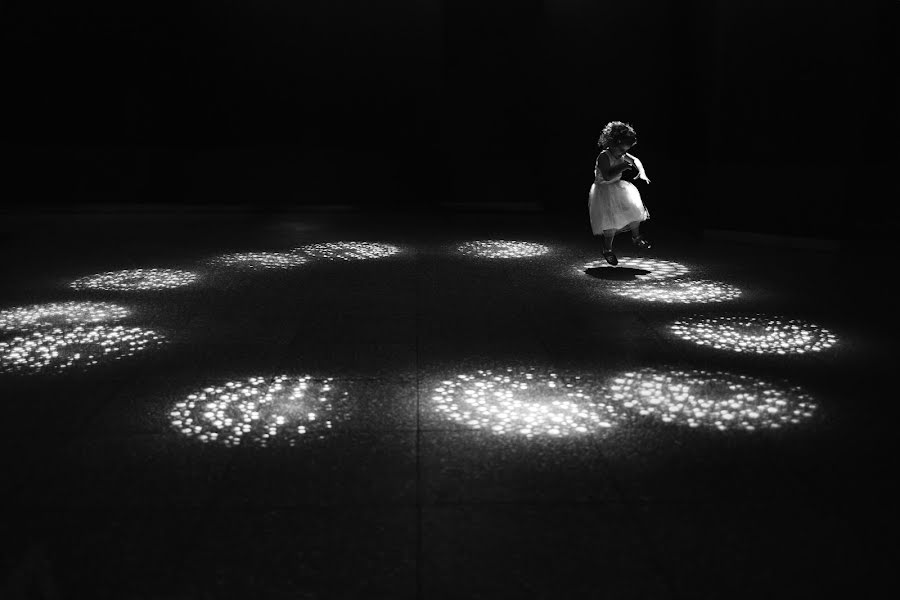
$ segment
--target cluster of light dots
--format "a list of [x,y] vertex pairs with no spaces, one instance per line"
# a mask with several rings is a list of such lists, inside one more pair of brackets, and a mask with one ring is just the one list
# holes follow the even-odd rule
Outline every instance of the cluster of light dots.
[[683,339],[708,347],[742,353],[769,354],[802,354],[821,351],[832,347],[837,341],[836,336],[826,329],[803,321],[758,315],[744,316],[696,317],[678,320],[669,327],[672,332]]
[[464,243],[458,247],[458,251],[464,254],[493,259],[505,259],[526,258],[539,256],[549,252],[549,248],[541,244],[530,242],[495,240],[482,240]]
[[135,291],[178,288],[192,283],[198,278],[197,274],[188,271],[172,269],[133,269],[107,272],[76,279],[70,286],[76,289],[88,289],[126,291]]
[[674,278],[686,275],[689,271],[687,267],[677,262],[653,259],[629,257],[623,257],[619,259],[618,267],[612,267],[604,260],[593,261],[584,265],[580,271],[598,268],[620,269],[624,267],[648,271],[650,273],[635,275],[636,280],[657,280]]
[[776,428],[799,423],[813,416],[816,406],[811,397],[798,387],[782,388],[756,378],[722,372],[710,372],[701,370],[685,371],[676,370],[664,372],[653,369],[643,369],[615,378],[609,386],[610,399],[641,415],[655,417],[665,422],[697,427],[711,427],[721,430],[740,430],[751,431]]
[[593,390],[578,377],[567,379],[552,373],[544,375],[536,373],[533,369],[509,369],[497,373],[487,370],[480,370],[473,374],[462,374],[453,379],[443,381],[434,391],[432,398],[438,412],[452,420],[472,428],[500,434],[515,434],[527,436],[567,436],[590,433],[613,427],[621,417],[616,406],[605,401],[603,390]]
[[300,266],[306,263],[307,259],[303,256],[293,253],[261,252],[247,252],[245,253],[232,253],[219,256],[214,258],[209,261],[211,265],[253,270],[258,269],[288,269]]
[[373,242],[329,242],[312,244],[296,248],[293,252],[313,258],[332,260],[342,260],[347,261],[383,258],[399,253],[399,248],[393,245]]
[[118,326],[95,325],[91,326],[77,326],[65,329],[59,328],[35,332],[0,342],[0,371],[12,373],[62,372],[77,367],[87,367],[128,357],[155,347],[164,342],[164,336],[151,330]]
[[128,309],[111,303],[101,302],[88,302],[71,301],[58,303],[39,304],[0,311],[0,330],[27,330],[35,328],[56,327],[121,320],[131,313]]
[[324,436],[340,416],[335,407],[336,400],[346,398],[348,392],[335,392],[333,379],[314,379],[308,376],[294,377],[280,375],[275,377],[255,377],[208,387],[187,396],[185,400],[177,402],[169,414],[172,426],[183,434],[205,443],[217,443],[232,447],[241,445],[260,446],[283,442],[293,447],[299,439]]
[[668,303],[707,303],[727,301],[738,298],[741,292],[737,287],[719,282],[675,278],[659,281],[628,283],[618,286],[613,290],[616,294],[637,300]]

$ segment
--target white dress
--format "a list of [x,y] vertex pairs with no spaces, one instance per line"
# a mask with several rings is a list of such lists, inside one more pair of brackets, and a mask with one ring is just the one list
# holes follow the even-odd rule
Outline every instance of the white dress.
[[[621,180],[621,172],[609,180],[604,180],[598,165],[599,155],[595,167],[595,180],[590,190],[589,197],[589,212],[592,230],[595,235],[599,235],[606,230],[620,231],[627,225],[635,221],[643,221],[649,219],[649,212],[642,202],[638,189],[630,182]],[[625,162],[622,158],[616,159],[608,151],[603,150],[609,159],[610,167],[615,167]]]

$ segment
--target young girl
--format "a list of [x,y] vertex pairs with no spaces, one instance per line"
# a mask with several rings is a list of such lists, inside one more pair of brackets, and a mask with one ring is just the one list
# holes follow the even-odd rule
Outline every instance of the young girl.
[[604,127],[597,144],[602,150],[595,162],[595,179],[589,193],[589,213],[593,234],[602,236],[603,256],[613,267],[619,263],[612,249],[615,234],[630,230],[633,241],[638,248],[649,249],[651,244],[640,235],[639,227],[641,222],[649,218],[649,213],[642,201],[639,191],[631,182],[621,180],[623,172],[631,168],[637,170],[637,178],[650,183],[640,161],[627,152],[636,144],[636,133],[630,124],[614,120]]

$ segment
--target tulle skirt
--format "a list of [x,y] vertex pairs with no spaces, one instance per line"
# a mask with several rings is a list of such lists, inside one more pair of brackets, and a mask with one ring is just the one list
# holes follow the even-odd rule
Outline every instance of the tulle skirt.
[[643,204],[638,189],[631,182],[619,180],[611,183],[594,183],[590,189],[589,200],[589,211],[592,231],[596,236],[607,230],[621,231],[628,224],[635,221],[643,221],[649,219],[649,212]]

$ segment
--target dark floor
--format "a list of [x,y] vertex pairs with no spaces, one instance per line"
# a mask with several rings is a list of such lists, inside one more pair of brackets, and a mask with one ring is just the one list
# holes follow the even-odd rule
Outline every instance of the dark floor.
[[[89,214],[6,217],[0,309],[67,300],[108,300],[133,309],[123,324],[164,332],[169,344],[120,361],[66,373],[0,374],[4,434],[0,440],[5,486],[0,595],[6,598],[753,598],[874,597],[894,567],[895,396],[887,370],[893,323],[889,257],[867,247],[831,252],[702,241],[651,221],[644,229],[657,245],[643,257],[681,262],[693,277],[738,287],[742,296],[721,302],[677,304],[634,300],[613,293],[622,283],[584,274],[583,265],[601,256],[584,223],[513,214],[385,216],[350,214]],[[721,430],[637,416],[598,431],[527,435],[474,428],[439,411],[434,390],[464,374],[511,368],[581,377],[586,385],[600,386],[627,371],[647,368],[718,371],[803,387],[818,407],[813,417],[779,429]],[[175,404],[206,385],[280,373],[328,378],[347,395],[335,401],[334,425],[292,440],[229,446],[185,436],[169,422]],[[801,319],[834,332],[838,344],[806,355],[754,356],[704,348],[669,335],[667,326],[678,317],[758,314]],[[316,241],[371,240],[399,246],[400,254],[374,260],[309,262],[292,270],[250,272],[210,267],[204,260],[225,252],[286,250]],[[141,266],[192,269],[204,275],[198,283],[177,290],[140,292],[75,291],[67,286],[75,277]],[[549,245],[551,252],[535,258],[486,260],[458,254],[459,243],[483,239],[523,240]],[[620,257],[635,255],[627,239],[619,239]]]

